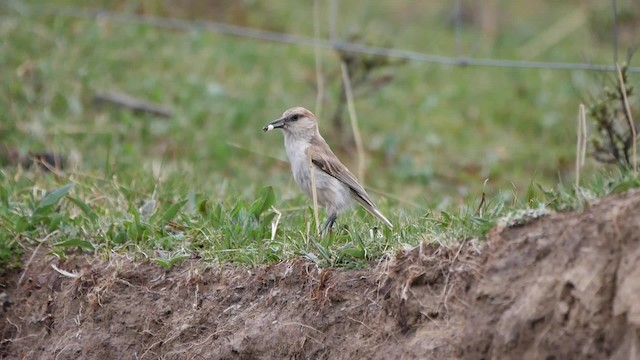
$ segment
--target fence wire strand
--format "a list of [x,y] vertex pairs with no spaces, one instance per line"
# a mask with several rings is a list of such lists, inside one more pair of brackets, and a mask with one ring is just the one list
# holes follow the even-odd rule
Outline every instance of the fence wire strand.
[[[477,58],[465,56],[458,56],[452,57],[407,50],[371,46],[334,39],[316,39],[307,36],[264,30],[218,22],[208,21],[192,21],[172,18],[131,14],[118,12],[97,8],[84,8],[16,5],[15,1],[11,3],[11,8],[25,16],[51,16],[90,19],[103,19],[115,22],[134,25],[144,25],[176,30],[191,31],[205,31],[257,40],[313,47],[318,46],[325,49],[333,49],[369,55],[383,56],[417,62],[432,63],[443,65],[527,69],[567,70],[594,71],[616,71],[615,65],[581,63],[530,61],[503,59]],[[628,67],[629,72],[640,73],[640,67]]]

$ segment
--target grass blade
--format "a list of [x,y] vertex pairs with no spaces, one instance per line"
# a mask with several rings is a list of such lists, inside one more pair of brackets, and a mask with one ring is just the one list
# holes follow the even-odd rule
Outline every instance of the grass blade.
[[72,189],[74,185],[73,183],[69,183],[50,192],[40,201],[36,209],[37,212],[39,209],[43,209],[52,206],[56,204]]
[[152,220],[152,222],[158,225],[163,225],[174,218],[183,206],[186,204],[187,200],[186,199],[178,202],[172,205],[159,217]]
[[91,242],[83,240],[77,239],[71,239],[56,243],[52,246],[57,247],[63,247],[61,248],[70,247],[78,247],[84,250],[86,250],[91,252],[95,251],[96,248]]
[[68,196],[68,200],[70,201],[80,209],[90,220],[94,221],[97,219],[97,215],[93,209],[87,204],[83,201],[77,198],[70,196]]

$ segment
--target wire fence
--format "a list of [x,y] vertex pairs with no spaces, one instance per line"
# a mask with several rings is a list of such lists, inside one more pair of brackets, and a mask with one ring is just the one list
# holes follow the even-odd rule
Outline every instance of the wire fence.
[[[329,39],[315,38],[293,34],[264,30],[212,21],[192,21],[173,18],[142,15],[118,12],[97,8],[86,8],[39,6],[29,6],[12,1],[9,6],[15,11],[25,16],[51,16],[90,19],[104,19],[114,22],[136,25],[144,25],[176,30],[189,31],[205,31],[257,40],[345,51],[355,53],[380,56],[417,62],[456,66],[511,68],[524,69],[572,70],[577,71],[616,71],[616,65],[567,62],[531,61],[507,59],[478,58],[466,56],[445,56],[407,50],[371,46],[339,40],[334,34]],[[629,72],[640,73],[640,67],[628,67]],[[617,37],[614,29],[615,58],[617,60]],[[615,0],[614,5],[614,28],[615,26]]]

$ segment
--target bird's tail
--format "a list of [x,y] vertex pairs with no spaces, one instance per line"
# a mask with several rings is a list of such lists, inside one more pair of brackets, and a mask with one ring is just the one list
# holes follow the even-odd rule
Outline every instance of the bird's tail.
[[368,203],[360,202],[363,207],[371,214],[378,218],[380,220],[387,226],[390,228],[394,228],[391,222],[374,206],[372,206]]
[[368,212],[376,217],[380,220],[387,226],[390,228],[394,228],[391,222],[382,214],[368,197],[366,199],[356,194],[355,198]]
[[384,223],[390,228],[393,228],[393,226],[391,222],[376,208],[375,207],[371,209],[370,208],[370,212]]

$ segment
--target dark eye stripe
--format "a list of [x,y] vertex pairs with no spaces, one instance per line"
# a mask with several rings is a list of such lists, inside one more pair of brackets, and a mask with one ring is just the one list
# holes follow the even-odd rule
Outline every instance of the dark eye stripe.
[[299,114],[295,114],[290,117],[291,121],[295,121],[299,120],[300,116]]

